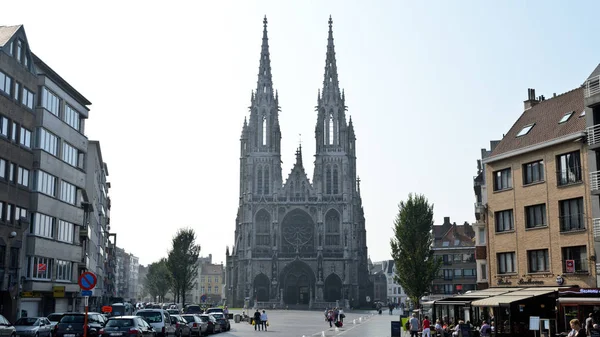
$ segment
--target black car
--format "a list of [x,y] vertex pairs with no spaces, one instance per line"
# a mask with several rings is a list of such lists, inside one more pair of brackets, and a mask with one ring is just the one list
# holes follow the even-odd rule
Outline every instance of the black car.
[[[85,314],[83,313],[68,313],[63,315],[58,324],[55,325],[52,334],[53,337],[83,337]],[[99,330],[103,328],[106,322],[103,314],[93,312],[88,314],[88,323],[86,327],[88,337],[97,337]]]
[[216,320],[221,327],[220,331],[228,331],[230,330],[230,326],[229,319],[225,317],[226,316],[222,313],[217,312],[213,312],[209,314],[212,315]]
[[151,326],[143,319],[137,316],[123,316],[119,317],[113,317],[109,319],[104,327],[99,330],[99,337],[119,337],[123,336],[132,337],[155,337],[155,332]]
[[203,312],[202,308],[198,305],[187,305],[184,310],[184,314],[202,314]]

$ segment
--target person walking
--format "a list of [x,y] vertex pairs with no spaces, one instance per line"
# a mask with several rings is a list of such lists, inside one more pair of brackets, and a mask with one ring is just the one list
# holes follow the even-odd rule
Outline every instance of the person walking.
[[261,314],[258,308],[256,311],[253,316],[253,322],[255,330],[256,332],[256,330],[260,331],[262,325],[261,320]]
[[264,309],[260,317],[262,325],[263,330],[266,331],[267,331],[267,329],[268,323],[267,325],[268,318],[266,313]]
[[417,319],[415,312],[414,314],[413,312],[412,317],[410,320],[410,336],[413,337],[418,337],[419,327],[420,329],[418,317]]
[[338,315],[339,314],[338,318],[339,316],[339,320],[342,324],[343,322],[344,317],[345,319],[345,315],[342,307],[341,309],[340,307],[339,311]]
[[422,337],[431,337],[430,326],[430,322],[428,318],[428,316],[425,316],[423,321],[422,324],[423,331],[422,332]]

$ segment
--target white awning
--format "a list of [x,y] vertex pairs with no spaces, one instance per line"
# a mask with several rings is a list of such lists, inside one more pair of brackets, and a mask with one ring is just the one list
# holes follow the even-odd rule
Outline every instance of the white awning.
[[497,307],[503,304],[509,304],[515,302],[533,297],[533,295],[513,295],[503,295],[495,296],[471,302],[471,306],[486,307]]

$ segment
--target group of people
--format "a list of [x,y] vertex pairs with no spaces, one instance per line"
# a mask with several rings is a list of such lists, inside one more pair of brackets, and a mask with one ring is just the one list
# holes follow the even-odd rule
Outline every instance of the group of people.
[[337,327],[341,327],[343,324],[343,320],[345,317],[345,315],[342,307],[339,308],[327,309],[326,308],[324,313],[325,317],[325,321],[328,321],[331,328],[334,324]]
[[268,318],[266,313],[264,309],[261,314],[260,309],[256,309],[256,311],[253,316],[252,321],[252,323],[254,326],[255,331],[259,331],[262,330],[267,331],[268,323]]
[[[431,337],[433,331],[439,336],[444,336],[461,337],[461,326],[465,324],[464,320],[459,320],[455,326],[445,324],[441,320],[437,319],[432,331],[431,323],[428,316],[424,316],[423,322],[420,322],[415,313],[413,313],[405,328],[410,332],[411,337],[415,336],[419,336],[419,332],[422,331],[422,337]],[[489,337],[494,330],[493,322],[489,324],[484,320],[479,330],[481,337]]]
[[596,330],[600,328],[598,324],[594,322],[594,314],[591,312],[585,322],[585,326],[583,327],[578,319],[573,319],[569,322],[571,330],[569,332],[567,336],[570,337],[578,337],[591,336],[592,329]]

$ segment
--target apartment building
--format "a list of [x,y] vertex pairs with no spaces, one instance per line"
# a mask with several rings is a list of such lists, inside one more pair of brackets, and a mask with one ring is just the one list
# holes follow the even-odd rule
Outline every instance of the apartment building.
[[16,319],[18,297],[24,275],[21,269],[23,263],[25,234],[29,229],[33,164],[32,135],[35,128],[35,114],[33,102],[37,91],[37,82],[36,69],[23,26],[0,26],[0,313],[12,322]]
[[437,276],[432,283],[430,300],[439,295],[444,295],[459,294],[476,289],[475,233],[471,225],[466,222],[462,225],[451,223],[449,217],[444,217],[444,224],[433,227],[434,242],[433,249],[435,258],[442,260],[442,265]]
[[[373,262],[373,271],[378,272],[380,271],[385,277],[385,289],[380,289],[377,295],[377,289],[374,289],[373,295],[374,295],[373,301],[381,301],[385,303],[390,303],[398,305],[399,308],[403,310],[407,302],[407,296],[402,287],[395,281],[396,269],[394,260],[385,260],[383,261]],[[379,281],[374,278],[373,281]]]
[[477,280],[477,284],[476,288],[479,290],[486,289],[489,287],[487,255],[487,239],[488,235],[486,210],[487,200],[487,187],[485,171],[485,165],[481,162],[490,155],[500,141],[490,141],[490,150],[485,149],[481,149],[481,159],[477,159],[477,174],[474,178],[475,206],[475,216],[476,222],[472,224],[475,232],[475,256]]
[[548,99],[535,96],[535,90],[529,89],[528,98],[524,103],[524,111],[509,131],[482,162],[485,166],[485,181],[489,182],[485,215],[488,226],[489,285],[494,287],[511,286],[577,286],[588,288],[596,286],[596,259],[592,226],[591,197],[588,167],[588,147],[586,143],[586,123],[584,107],[584,86]]
[[116,296],[122,298],[126,301],[130,301],[135,302],[138,295],[139,269],[139,258],[130,253],[126,252],[123,248],[116,247],[116,270],[115,274],[116,282],[115,281]]
[[107,180],[109,174],[107,164],[103,161],[102,153],[99,141],[89,141],[88,146],[86,160],[86,194],[87,198],[86,203],[89,210],[89,216],[87,224],[80,229],[80,237],[86,238],[82,242],[85,260],[89,260],[89,270],[95,273],[98,281],[96,286],[93,291],[93,295],[90,299],[90,307],[94,308],[98,308],[105,304],[110,304],[110,297],[105,288],[106,269],[107,265],[106,252],[106,246],[110,229],[110,199],[108,195],[110,184]]
[[[210,261],[205,261],[200,263],[199,268],[199,278],[198,285],[199,291],[197,294],[199,295],[197,303],[219,304],[223,300],[222,294],[225,281],[224,268],[222,264],[214,264]],[[212,255],[208,258],[212,261]]]

